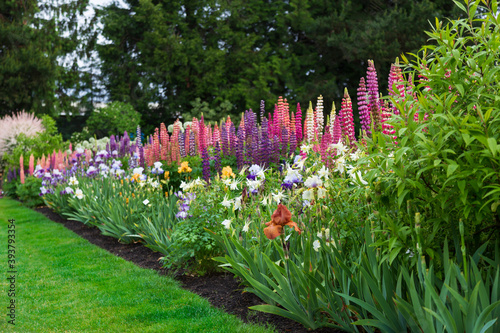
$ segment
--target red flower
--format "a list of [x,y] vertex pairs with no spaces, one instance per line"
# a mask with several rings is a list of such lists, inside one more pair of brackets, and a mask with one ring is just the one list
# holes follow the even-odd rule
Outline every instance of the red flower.
[[283,226],[287,225],[294,228],[299,234],[303,231],[300,230],[295,222],[291,221],[291,213],[285,205],[279,204],[277,208],[273,214],[270,221],[264,224],[268,227],[264,228],[264,232],[267,238],[271,239],[271,240],[277,237],[283,233]]

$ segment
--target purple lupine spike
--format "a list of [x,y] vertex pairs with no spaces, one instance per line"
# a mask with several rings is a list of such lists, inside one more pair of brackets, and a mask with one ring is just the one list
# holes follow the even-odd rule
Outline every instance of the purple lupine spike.
[[145,166],[145,159],[144,148],[141,144],[141,147],[139,147],[139,156],[140,162],[139,160],[140,166],[144,168]]
[[108,152],[109,152],[113,151],[110,149],[111,146],[109,142],[106,144],[105,150]]
[[221,150],[220,145],[218,141],[215,142],[214,153],[214,169],[217,174],[221,174],[222,167],[221,164]]
[[236,147],[236,153],[237,165],[238,169],[241,169],[245,163],[244,158],[244,141],[243,128],[240,126],[238,130],[238,134],[235,145]]
[[262,123],[265,116],[265,101],[263,100],[261,100],[260,105],[260,119],[261,123]]
[[256,124],[255,124],[252,130],[252,137],[251,148],[252,160],[251,158],[252,163],[250,164],[254,164],[261,165],[259,148],[260,141],[259,134],[259,130]]
[[210,166],[208,150],[206,146],[202,149],[202,157],[203,163],[202,161],[203,169],[203,176],[204,180],[208,183],[210,183]]
[[185,132],[180,132],[178,136],[179,149],[180,155],[182,158],[186,157],[185,144]]
[[289,156],[289,146],[288,142],[289,142],[288,136],[288,132],[285,126],[284,125],[281,129],[280,149],[280,155],[285,158]]
[[111,135],[110,138],[109,146],[109,150],[106,151],[110,152],[116,150],[116,140],[114,135]]
[[261,141],[259,147],[260,162],[264,165],[269,165],[269,154],[270,144],[268,130],[268,123],[266,118],[264,117],[262,121],[261,136]]
[[358,111],[362,130],[366,135],[371,136],[371,118],[370,111],[368,108],[368,93],[366,88],[365,79],[361,77],[359,87],[357,91]]
[[229,156],[229,152],[228,137],[227,128],[225,123],[223,122],[221,125],[221,135],[222,151],[224,156]]
[[236,141],[237,139],[235,126],[232,122],[229,129],[229,133],[230,145],[229,143],[230,151],[229,155],[236,155]]
[[140,125],[137,126],[136,137],[136,143],[139,147],[142,146],[142,135]]
[[196,153],[197,149],[195,139],[195,135],[193,131],[190,131],[189,148],[189,154],[190,156],[194,156]]

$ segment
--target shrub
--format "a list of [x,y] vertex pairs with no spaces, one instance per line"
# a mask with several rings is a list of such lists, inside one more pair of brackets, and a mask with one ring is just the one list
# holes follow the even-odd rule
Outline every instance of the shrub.
[[[460,239],[458,232],[459,221],[464,221],[466,246],[474,252],[484,241],[500,234],[500,220],[497,208],[500,203],[500,175],[498,171],[500,164],[500,97],[500,69],[498,60],[500,56],[499,24],[496,5],[489,7],[489,2],[480,2],[485,5],[479,10],[480,1],[470,1],[465,5],[457,3],[466,13],[466,18],[451,21],[447,24],[437,21],[429,34],[432,44],[424,46],[412,62],[404,58],[408,70],[406,82],[394,85],[396,97],[391,100],[401,115],[392,117],[391,124],[395,127],[398,143],[394,144],[381,134],[368,143],[368,148],[374,154],[364,160],[368,168],[373,192],[372,197],[386,220],[383,228],[391,230],[391,238],[387,243],[391,250],[399,251],[405,248],[405,237],[417,227],[421,227],[422,240],[426,241],[426,254],[433,257],[435,250],[441,248],[445,237],[453,239],[456,245]],[[421,215],[420,223],[414,223],[412,218],[417,212]],[[418,78],[414,87],[411,77]]]
[[122,134],[125,130],[129,133],[134,133],[140,122],[141,116],[130,104],[119,102],[114,102],[101,109],[94,110],[87,121],[86,125],[91,136],[95,135],[99,138],[106,136]]
[[27,177],[24,184],[19,183],[16,187],[16,195],[26,206],[31,207],[41,206],[44,202],[42,198],[39,194],[40,194],[40,188],[42,185],[42,179],[31,176],[32,177]]

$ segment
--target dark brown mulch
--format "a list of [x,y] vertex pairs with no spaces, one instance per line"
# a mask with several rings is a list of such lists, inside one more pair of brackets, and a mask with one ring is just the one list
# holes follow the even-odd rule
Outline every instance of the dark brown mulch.
[[[327,328],[309,331],[302,325],[286,318],[261,312],[249,310],[248,307],[264,303],[255,295],[247,292],[243,292],[243,288],[235,277],[227,272],[214,275],[202,276],[174,275],[175,279],[181,282],[183,288],[204,297],[214,306],[239,317],[245,322],[264,324],[269,324],[275,328],[277,332],[292,332],[303,333],[307,332],[328,333],[335,333],[339,330]],[[63,225],[91,243],[96,245],[143,268],[156,270],[162,275],[170,274],[159,264],[160,253],[155,252],[139,243],[131,244],[121,244],[115,238],[102,235],[99,229],[87,226],[79,222],[67,220],[46,207],[34,209],[52,220]]]

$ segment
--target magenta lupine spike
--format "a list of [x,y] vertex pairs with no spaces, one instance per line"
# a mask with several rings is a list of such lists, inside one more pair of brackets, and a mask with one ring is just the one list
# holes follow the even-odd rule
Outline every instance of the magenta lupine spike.
[[298,146],[301,142],[303,138],[302,127],[302,112],[300,107],[300,103],[297,103],[297,109],[295,118],[296,138],[297,144]]
[[318,140],[321,140],[322,132],[323,134],[324,122],[324,116],[323,109],[324,111],[323,102],[323,98],[321,94],[317,99],[316,109],[315,116],[315,121],[316,131],[318,138]]
[[373,126],[375,130],[380,130],[381,119],[380,116],[379,91],[377,73],[374,64],[373,60],[368,60],[367,78],[366,83],[367,83],[368,97],[368,107],[373,122]]
[[[400,59],[396,58],[396,63],[392,64],[391,67],[389,77],[389,95],[396,99],[396,101],[405,96],[404,80],[401,69],[399,65],[399,60]],[[398,116],[399,112],[397,107],[391,102],[392,113]],[[394,87],[396,87],[397,91],[394,90]],[[399,91],[399,94],[396,92]]]
[[329,153],[330,149],[329,148],[330,146],[333,142],[329,125],[326,125],[325,131],[323,136],[322,136],[320,148],[320,152],[323,163],[328,167],[329,167],[330,162],[329,164],[330,157]]
[[351,147],[354,147],[356,142],[354,125],[353,118],[353,113],[351,100],[348,91],[345,87],[344,95],[340,112],[341,124],[342,135],[347,138]]
[[342,116],[340,112],[338,115],[336,115],[334,123],[333,136],[332,134],[333,143],[338,143],[339,141],[343,141],[342,137],[342,133],[341,124],[342,123],[341,116]]
[[392,112],[392,108],[389,105],[387,101],[386,100],[381,110],[382,120],[382,132],[387,135],[391,136],[392,139],[395,140],[398,138],[394,135],[395,133],[394,126],[390,125],[388,122],[390,119],[392,115],[391,110]]
[[371,118],[370,111],[368,107],[368,93],[366,88],[365,79],[361,77],[359,87],[357,91],[358,110],[361,126],[362,132],[371,137]]
[[297,147],[297,142],[296,125],[295,116],[292,112],[291,116],[290,127],[290,134],[289,138],[290,144],[290,152],[293,153],[294,153]]

